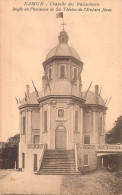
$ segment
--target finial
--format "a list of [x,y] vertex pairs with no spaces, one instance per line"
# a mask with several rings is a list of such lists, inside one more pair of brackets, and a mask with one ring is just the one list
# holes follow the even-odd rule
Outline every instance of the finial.
[[64,19],[63,22],[61,25],[63,25],[63,29],[61,30],[64,30],[64,26],[67,24],[64,23]]

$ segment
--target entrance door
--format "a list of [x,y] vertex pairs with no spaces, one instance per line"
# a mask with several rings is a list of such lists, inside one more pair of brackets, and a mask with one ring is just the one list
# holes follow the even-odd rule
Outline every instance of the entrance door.
[[59,126],[56,130],[55,135],[55,148],[58,149],[66,149],[66,147],[67,141],[66,143],[67,138],[67,134],[66,130],[63,126]]

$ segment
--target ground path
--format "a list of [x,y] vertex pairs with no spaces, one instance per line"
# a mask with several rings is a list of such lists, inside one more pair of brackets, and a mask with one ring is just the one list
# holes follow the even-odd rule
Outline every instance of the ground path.
[[35,175],[32,173],[21,172],[9,171],[8,172],[6,171],[1,170],[0,173],[0,193],[15,194],[13,193],[22,194],[60,194],[60,188],[62,176],[44,175]]
[[34,175],[33,173],[19,172],[7,170],[0,170],[0,194],[33,194],[54,195],[59,195],[57,194],[64,195],[114,195],[122,195],[122,181],[120,177],[116,177],[116,172],[109,172],[106,170],[99,170],[88,174],[82,175],[66,175],[62,176],[50,175]]

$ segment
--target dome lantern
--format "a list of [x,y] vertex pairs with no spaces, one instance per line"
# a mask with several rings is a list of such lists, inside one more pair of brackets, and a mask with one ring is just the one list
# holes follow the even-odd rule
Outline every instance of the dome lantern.
[[61,31],[59,36],[58,37],[59,43],[63,43],[67,44],[69,39],[69,36],[68,36],[66,31],[62,30],[64,31]]

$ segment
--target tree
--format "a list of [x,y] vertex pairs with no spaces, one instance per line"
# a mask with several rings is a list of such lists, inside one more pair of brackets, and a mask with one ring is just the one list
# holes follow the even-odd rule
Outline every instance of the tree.
[[122,116],[120,116],[120,118],[119,116],[115,122],[114,126],[106,135],[106,143],[111,144],[122,143]]
[[20,136],[21,135],[17,134],[15,136],[8,138],[8,142],[5,142],[4,145],[3,143],[1,148],[0,151],[0,157],[1,161],[0,168],[5,169],[9,169],[7,168],[11,169],[15,167],[15,160],[17,165],[18,165],[18,152],[19,146]]

